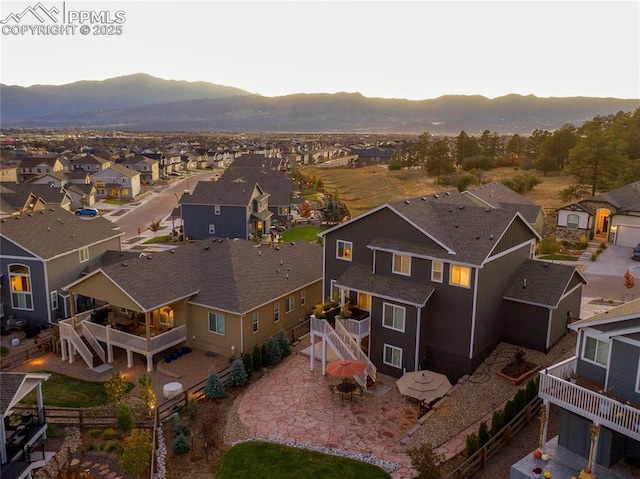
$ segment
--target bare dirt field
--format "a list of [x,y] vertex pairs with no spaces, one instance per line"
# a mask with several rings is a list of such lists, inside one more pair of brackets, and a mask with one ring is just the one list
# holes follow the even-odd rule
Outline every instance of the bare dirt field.
[[[322,177],[326,191],[332,192],[338,190],[341,200],[345,202],[353,217],[383,204],[411,197],[420,196],[454,188],[436,184],[434,177],[430,176],[423,170],[409,170],[389,171],[385,168],[376,165],[362,168],[328,168],[306,167],[300,168],[300,172],[306,175]],[[529,171],[535,173],[542,182],[532,190],[522,195],[546,209],[557,209],[564,204],[557,193],[570,184],[574,178],[558,173],[546,176],[534,170]],[[501,167],[485,172],[482,177],[482,182],[501,181],[522,173],[522,170],[511,167]]]

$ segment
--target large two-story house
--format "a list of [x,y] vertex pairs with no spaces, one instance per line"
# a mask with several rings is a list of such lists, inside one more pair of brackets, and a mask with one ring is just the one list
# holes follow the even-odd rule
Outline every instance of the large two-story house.
[[[639,477],[633,474],[631,466],[634,460],[637,475],[637,461],[640,456],[640,298],[618,307],[571,324],[570,328],[577,332],[576,352],[575,356],[550,367],[540,373],[539,395],[548,411],[550,404],[560,408],[560,416],[558,436],[548,441],[547,433],[548,413],[545,419],[543,439],[543,450],[551,456],[551,463],[544,469],[554,469],[554,477],[565,477],[578,476],[581,470],[590,469],[597,478],[616,478]],[[512,466],[511,479],[522,479],[530,477],[532,461],[530,454]]]
[[26,181],[30,179],[44,174],[64,170],[64,165],[57,156],[30,156],[22,159],[18,167],[18,181]]
[[62,287],[79,278],[87,267],[98,261],[107,250],[120,250],[121,233],[109,220],[99,217],[89,220],[82,219],[59,207],[49,207],[36,211],[25,212],[0,220],[0,295],[5,317],[27,320],[43,324],[50,323],[69,316],[71,308],[68,295]]
[[125,166],[114,164],[107,168],[96,173],[91,176],[93,182],[96,189],[97,198],[110,198],[126,200],[132,200],[141,193],[141,173],[125,167]]
[[159,161],[153,159],[142,155],[135,155],[127,158],[118,164],[139,172],[141,176],[141,180],[149,184],[154,184],[160,179],[159,166]]
[[272,213],[269,209],[269,195],[256,182],[245,182],[223,181],[212,182],[200,181],[190,195],[183,195],[180,201],[183,227],[185,238],[199,240],[212,236],[247,239],[261,237],[269,232],[271,223]]
[[584,277],[573,267],[532,260],[537,234],[519,212],[477,206],[466,196],[443,193],[383,205],[320,234],[324,240],[324,298],[336,298],[365,312],[359,322],[347,317],[344,325],[380,371],[399,378],[405,371],[429,369],[444,373],[454,380],[474,370],[502,340],[546,351],[566,333],[568,322],[579,310]]

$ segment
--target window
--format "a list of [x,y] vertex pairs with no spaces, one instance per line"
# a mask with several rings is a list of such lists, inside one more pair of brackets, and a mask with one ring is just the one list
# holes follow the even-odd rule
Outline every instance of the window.
[[383,363],[395,367],[399,369],[402,367],[402,349],[386,344],[384,344],[384,354]]
[[285,312],[288,313],[294,310],[295,306],[294,295],[287,297],[285,303]]
[[160,310],[159,315],[159,323],[164,326],[173,328],[174,324],[174,313],[172,307],[165,307]]
[[215,225],[213,224],[209,224],[208,227],[209,234],[213,235],[214,233],[215,235]]
[[337,240],[337,258],[340,259],[351,261],[352,257],[352,243],[347,241]]
[[89,260],[89,251],[88,247],[85,247],[79,250],[79,258],[80,264]]
[[13,309],[18,309],[33,310],[33,304],[30,274],[30,268],[24,265],[15,264],[9,266],[10,285],[11,293],[11,300]]
[[58,308],[58,296],[57,291],[54,291],[50,293],[51,305],[52,310],[57,310]]
[[579,225],[579,216],[576,214],[568,214],[567,219],[567,228],[572,229],[577,229]]
[[280,318],[279,319],[280,310],[279,303],[274,303],[274,322],[278,322]]
[[393,272],[399,274],[409,276],[410,274],[411,261],[411,257],[407,255],[393,254]]
[[443,262],[439,261],[433,261],[432,264],[431,280],[435,282],[443,283]]
[[300,306],[304,306],[306,302],[306,290],[301,290],[300,293]]
[[406,308],[387,303],[384,303],[383,316],[383,326],[387,328],[399,331],[404,332],[405,328],[405,318]]
[[257,333],[259,329],[259,319],[258,312],[256,311],[252,313],[252,331],[253,333]]
[[469,288],[470,284],[470,268],[457,265],[451,265],[451,271],[450,284]]
[[589,336],[585,336],[582,358],[586,360],[606,367],[608,363],[609,347],[609,343],[605,341]]
[[221,208],[220,210],[220,205],[214,205],[214,214],[216,215],[220,215],[221,213],[220,214]]
[[279,207],[279,215],[284,216],[289,214],[289,207]]
[[225,320],[224,315],[219,314],[215,313],[209,313],[209,331],[221,335],[225,335]]

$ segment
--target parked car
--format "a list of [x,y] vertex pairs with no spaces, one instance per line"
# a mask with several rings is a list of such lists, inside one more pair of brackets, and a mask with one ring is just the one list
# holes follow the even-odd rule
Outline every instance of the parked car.
[[636,260],[640,260],[640,244],[638,244],[634,249],[631,256],[631,259]]
[[98,215],[98,211],[96,208],[84,207],[85,208],[80,208],[75,211],[75,214],[79,216],[83,216],[87,215],[92,217]]

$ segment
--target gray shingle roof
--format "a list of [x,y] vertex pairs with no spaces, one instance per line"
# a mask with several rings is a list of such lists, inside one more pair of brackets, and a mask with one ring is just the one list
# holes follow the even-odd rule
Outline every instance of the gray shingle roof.
[[515,274],[503,297],[505,299],[553,307],[557,306],[574,274],[579,274],[574,266],[552,263],[544,261],[526,260]]
[[369,293],[376,296],[393,299],[415,305],[424,306],[435,289],[435,288],[429,285],[415,283],[392,277],[374,274],[369,266],[353,264],[337,279],[336,286]]
[[613,205],[619,210],[630,208],[640,204],[640,182],[635,182],[593,197],[584,201],[605,201]]
[[0,372],[0,415],[2,418],[6,414],[7,410],[11,405],[13,399],[20,387],[26,377],[26,374],[20,373],[14,373]]
[[247,184],[258,183],[261,189],[270,194],[269,205],[290,205],[293,187],[292,181],[283,173],[277,170],[258,168],[232,166],[224,173],[219,182],[232,181],[238,183],[243,183]]
[[105,218],[99,217],[89,220],[92,227],[88,227],[87,221],[59,207],[48,207],[44,210],[21,214],[0,220],[0,234],[8,239],[32,252],[41,258],[48,259],[118,236],[122,234],[112,222]]
[[238,183],[218,181],[217,182],[203,181],[199,181],[191,195],[184,195],[181,199],[181,204],[186,205],[203,205],[240,206],[246,206],[250,203],[254,188],[255,183]]
[[542,208],[516,192],[499,182],[491,182],[463,192],[463,195],[472,195],[495,208],[504,209],[510,211],[518,211],[530,223],[534,223],[541,212]]
[[227,311],[239,313],[247,312],[278,297],[284,296],[304,286],[322,280],[322,248],[318,245],[299,242],[284,244],[276,248],[258,248],[254,243],[244,240],[208,239],[167,252],[158,253],[126,261],[127,267],[120,262],[106,266],[102,269],[103,273],[120,286],[147,311],[180,298],[189,297],[192,302]]
[[[448,203],[440,202],[441,198],[421,197],[397,202],[388,205],[402,215],[433,238],[456,253],[445,256],[448,260],[480,266],[489,255],[499,239],[513,221],[521,221],[515,212],[485,207],[469,206],[466,202],[471,200],[459,198],[459,205],[454,204],[457,198],[445,199]],[[532,239],[536,235],[532,232]]]

